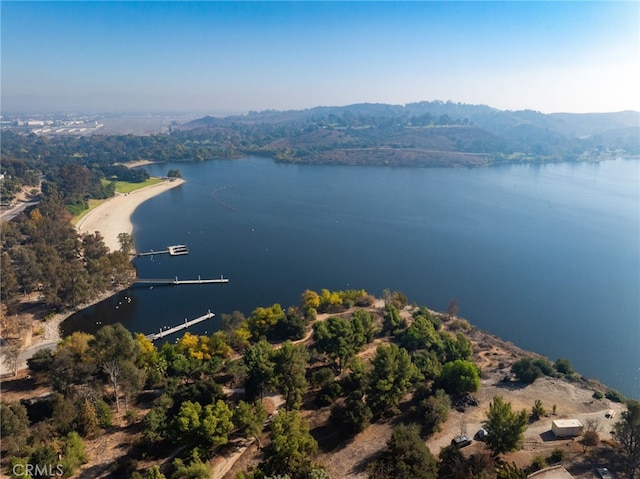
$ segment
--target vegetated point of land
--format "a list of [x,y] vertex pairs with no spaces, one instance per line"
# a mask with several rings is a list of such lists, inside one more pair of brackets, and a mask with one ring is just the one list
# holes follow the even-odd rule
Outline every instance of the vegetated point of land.
[[[506,341],[470,326],[467,321],[449,318],[442,323],[444,331],[456,334],[462,332],[470,340],[473,347],[472,361],[481,369],[481,387],[472,397],[478,404],[454,404],[448,419],[440,430],[424,441],[435,455],[463,430],[472,437],[485,420],[490,401],[498,394],[512,404],[515,410],[525,409],[529,411],[536,400],[541,400],[548,412],[543,418],[528,425],[521,450],[505,455],[504,459],[525,469],[537,457],[547,457],[555,450],[561,450],[564,456],[563,465],[577,478],[593,478],[595,467],[607,466],[612,454],[611,430],[625,408],[623,404],[604,399],[594,399],[594,391],[606,392],[606,387],[574,373],[569,379],[556,377],[543,377],[528,385],[513,380],[510,366],[523,357],[541,358],[537,354],[525,351]],[[320,445],[320,451],[316,458],[317,462],[325,465],[331,478],[368,478],[364,465],[384,449],[394,427],[402,421],[400,415],[374,422],[365,431],[346,441],[339,439],[329,421],[331,407],[318,407],[307,397],[299,413],[310,423],[311,432]],[[116,419],[113,427],[97,437],[85,440],[90,461],[82,467],[79,477],[112,477],[114,466],[122,463],[131,453],[130,447],[141,438],[140,424],[127,425],[123,414]],[[262,457],[262,451],[255,442],[248,445],[233,440],[229,445],[217,452],[212,462],[214,473],[212,477],[230,479],[235,478],[236,474],[258,465]],[[551,420],[563,418],[579,419],[584,422],[590,419],[600,424],[601,445],[586,454],[581,444],[573,438],[557,439],[551,435]],[[49,395],[50,389],[23,370],[17,377],[2,381],[3,401],[29,401]],[[364,360],[372,359],[379,345],[395,341],[390,336],[378,336],[357,355]],[[484,443],[474,440],[472,445],[462,450],[465,456],[488,451]],[[135,408],[139,419],[151,409],[151,399],[139,400]],[[277,395],[265,398],[265,406],[272,413],[280,402]],[[384,302],[379,300],[369,310],[377,315],[380,322],[384,311]],[[324,321],[330,316],[346,316],[352,313],[351,309],[337,314],[319,314],[315,321]],[[412,319],[412,306],[402,308],[400,315],[410,323]],[[140,468],[164,463],[165,459],[137,463]],[[296,343],[313,344],[311,331]],[[401,402],[401,410],[411,402],[410,392]],[[262,446],[268,443],[268,429],[262,433]],[[616,411],[616,419],[606,418],[605,413],[610,410]],[[438,317],[447,318],[444,314],[432,312]]]

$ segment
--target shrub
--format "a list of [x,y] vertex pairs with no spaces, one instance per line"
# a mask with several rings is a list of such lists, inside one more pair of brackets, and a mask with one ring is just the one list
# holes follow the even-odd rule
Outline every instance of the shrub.
[[530,472],[534,472],[543,469],[548,466],[547,465],[546,460],[544,457],[540,456],[535,456],[532,461],[531,465],[530,466]]
[[467,320],[463,319],[454,319],[450,322],[449,326],[451,330],[456,331],[458,330],[469,331],[471,330],[471,326],[469,322]]
[[550,464],[557,464],[562,462],[564,458],[564,451],[558,448],[555,448],[549,457],[547,462]]
[[112,426],[113,420],[113,413],[111,409],[107,403],[102,400],[98,400],[95,405],[95,409],[98,419],[99,426],[103,428]]
[[555,369],[560,373],[567,375],[569,375],[573,373],[573,369],[571,364],[568,359],[563,359],[561,358],[556,360],[555,365]]
[[600,391],[594,391],[593,395],[591,396],[595,399],[599,400],[603,398],[604,396],[604,394]]
[[514,374],[519,381],[529,384],[533,383],[537,378],[541,377],[543,373],[541,369],[537,366],[531,358],[523,358],[514,363],[511,369]]
[[608,389],[605,394],[606,398],[612,401],[621,403],[625,402],[626,398],[623,394],[616,390],[610,389]]

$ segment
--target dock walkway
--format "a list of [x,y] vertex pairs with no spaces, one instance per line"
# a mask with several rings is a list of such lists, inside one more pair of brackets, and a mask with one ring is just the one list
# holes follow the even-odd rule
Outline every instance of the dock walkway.
[[152,251],[139,253],[135,256],[139,257],[144,256],[151,256],[159,254],[168,254],[172,256],[185,255],[189,254],[189,251],[186,245],[182,244],[183,245],[176,245],[168,246],[167,249],[158,251],[150,250]]
[[176,285],[199,284],[207,284],[224,283],[228,283],[229,279],[222,276],[218,279],[202,279],[199,275],[197,279],[179,280],[177,276],[172,279],[138,279],[133,282],[139,284],[162,285]]
[[184,323],[165,330],[160,329],[158,333],[154,333],[146,335],[146,338],[152,341],[156,340],[175,333],[183,329],[185,329],[193,325],[214,317],[215,315],[209,311],[204,315],[189,321],[185,317],[185,321]]

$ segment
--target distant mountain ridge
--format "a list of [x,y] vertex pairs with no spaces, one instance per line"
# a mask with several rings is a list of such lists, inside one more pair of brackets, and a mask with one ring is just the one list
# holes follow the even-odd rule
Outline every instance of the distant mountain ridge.
[[272,154],[280,161],[315,163],[383,164],[434,166],[471,166],[507,161],[548,161],[591,160],[614,155],[640,155],[640,113],[633,111],[606,113],[560,113],[546,114],[531,110],[503,111],[489,106],[437,101],[426,101],[404,105],[365,103],[342,106],[321,106],[303,110],[278,111],[270,110],[220,118],[206,117],[176,127],[180,131],[196,131],[226,134],[240,142],[239,146],[246,151]]

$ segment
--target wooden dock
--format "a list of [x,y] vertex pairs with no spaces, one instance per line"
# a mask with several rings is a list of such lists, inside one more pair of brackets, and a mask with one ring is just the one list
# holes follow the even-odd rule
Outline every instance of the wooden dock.
[[186,255],[189,254],[187,246],[183,244],[184,245],[176,245],[168,246],[167,249],[163,250],[156,251],[152,250],[148,252],[139,253],[136,255],[137,257],[146,256],[151,256],[159,254],[168,254],[172,256]]
[[225,278],[221,275],[220,279],[202,279],[199,275],[197,279],[179,280],[177,276],[172,279],[138,279],[133,282],[139,284],[162,285],[177,285],[200,284],[207,284],[226,283],[230,282],[228,278]]
[[186,329],[191,326],[216,316],[209,311],[204,315],[189,321],[185,317],[185,322],[182,324],[164,330],[161,328],[158,333],[154,333],[146,335],[146,338],[152,341],[156,340],[175,333],[183,329]]

